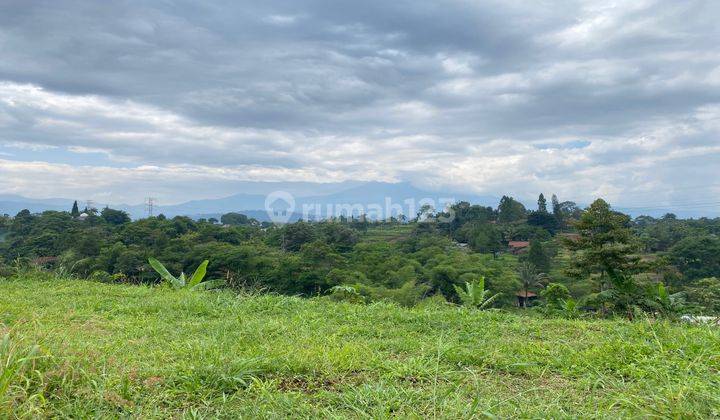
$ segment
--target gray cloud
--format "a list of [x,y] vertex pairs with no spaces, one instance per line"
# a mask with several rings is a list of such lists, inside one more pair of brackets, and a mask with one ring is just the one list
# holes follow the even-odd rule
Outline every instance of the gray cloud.
[[[418,184],[529,196],[544,188],[582,201],[602,192],[632,205],[632,188],[656,189],[657,196],[672,201],[696,197],[697,190],[683,190],[696,170],[717,178],[720,90],[719,3],[700,0],[684,2],[642,0],[604,5],[591,1],[527,2],[523,1],[439,2],[393,1],[267,1],[263,3],[166,1],[157,2],[5,1],[0,21],[0,142],[7,144],[52,145],[70,153],[99,152],[126,167],[152,165],[171,172],[186,165],[225,170],[231,179],[299,177],[309,180],[408,180]],[[108,174],[107,166],[88,155],[87,166]],[[96,189],[104,193],[121,188],[110,183],[114,175]],[[580,141],[588,143],[583,147],[562,147]],[[668,191],[674,184],[681,193]]]

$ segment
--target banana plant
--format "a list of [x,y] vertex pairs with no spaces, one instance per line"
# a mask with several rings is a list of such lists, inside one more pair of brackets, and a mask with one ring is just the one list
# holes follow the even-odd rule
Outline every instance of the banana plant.
[[565,318],[570,319],[575,319],[580,318],[581,314],[580,310],[576,301],[569,297],[568,299],[561,301],[560,312]]
[[219,287],[225,284],[224,280],[213,280],[203,281],[207,270],[208,260],[204,260],[197,268],[191,277],[187,280],[185,273],[181,272],[180,276],[176,277],[169,273],[169,272],[163,264],[156,259],[151,257],[148,261],[152,268],[169,284],[175,289],[206,290]]
[[671,317],[675,316],[680,313],[686,308],[684,296],[682,292],[670,294],[666,287],[662,283],[658,283],[657,288],[654,292],[654,296],[648,302],[649,306],[655,308],[662,316]]
[[464,307],[474,307],[482,310],[490,306],[501,294],[499,293],[490,296],[491,292],[485,289],[485,278],[481,275],[476,282],[465,282],[465,287],[464,289],[455,284],[454,287]]

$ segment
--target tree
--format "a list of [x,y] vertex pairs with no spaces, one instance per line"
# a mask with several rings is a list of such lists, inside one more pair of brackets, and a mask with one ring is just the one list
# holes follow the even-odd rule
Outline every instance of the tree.
[[558,309],[562,308],[564,302],[571,298],[570,292],[567,287],[562,284],[554,283],[549,283],[546,287],[541,293],[541,296],[546,299],[547,305]]
[[115,225],[120,225],[131,222],[131,220],[129,216],[126,212],[119,210],[112,209],[106,206],[101,212],[101,216],[108,224]]
[[597,279],[599,292],[603,292],[611,287],[620,288],[628,291],[633,288],[628,283],[633,281],[630,273],[637,270],[639,258],[633,255],[637,248],[632,232],[629,228],[630,218],[626,215],[611,210],[609,205],[603,199],[597,199],[582,214],[579,221],[574,225],[579,235],[579,238],[564,238],[564,245],[574,253],[569,274],[576,278],[591,277]]
[[502,247],[501,238],[501,234],[495,226],[491,224],[481,224],[470,228],[467,234],[467,241],[472,249],[477,252],[484,253],[489,253],[496,254]]
[[81,214],[80,213],[77,201],[75,200],[74,202],[70,213],[73,218],[77,217]]
[[545,251],[543,246],[541,242],[537,240],[530,240],[530,246],[529,251],[527,255],[527,261],[532,264],[541,272],[547,273],[550,269],[550,259]]
[[705,311],[707,311],[711,313],[720,314],[720,279],[714,277],[697,280],[687,290],[688,301],[699,304]]
[[703,235],[701,236],[689,236],[681,240],[671,248],[670,253],[671,262],[676,265],[686,278],[690,280],[711,277],[720,277],[720,237],[713,235]]
[[547,205],[546,200],[543,194],[541,193],[540,192],[538,199],[538,212],[543,213],[547,213]]
[[[518,267],[518,276],[521,283],[524,294],[526,298],[531,287],[542,287],[544,282],[548,275],[544,273],[538,273],[537,268],[532,264],[528,262],[523,262]],[[523,299],[523,308],[527,307],[527,298]]]
[[564,228],[564,217],[562,213],[560,202],[554,193],[551,198],[552,212],[557,222],[558,228]]
[[227,225],[245,225],[250,224],[252,220],[245,215],[239,213],[231,212],[222,215],[220,220],[222,224]]
[[558,223],[557,218],[553,215],[547,212],[533,211],[528,215],[527,220],[527,224],[533,226],[537,226],[541,227],[546,230],[552,234],[556,231],[558,227]]
[[285,225],[281,229],[281,248],[285,250],[294,251],[299,251],[304,244],[314,241],[316,238],[316,233],[311,224],[307,222],[300,221],[295,223]]
[[498,221],[504,223],[516,221],[526,218],[526,209],[522,204],[511,197],[503,196],[500,201],[498,208]]

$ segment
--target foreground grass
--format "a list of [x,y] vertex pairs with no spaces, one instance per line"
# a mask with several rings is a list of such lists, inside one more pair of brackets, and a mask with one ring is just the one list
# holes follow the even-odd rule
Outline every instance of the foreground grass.
[[720,333],[716,328],[647,322],[546,320],[498,312],[472,312],[454,308],[403,309],[386,303],[363,306],[276,296],[238,297],[228,292],[202,293],[67,280],[0,280],[0,338],[9,333],[17,355],[39,343],[40,352],[12,382],[4,396],[0,391],[0,416],[137,417],[386,417],[390,416],[456,418],[485,417],[708,417],[720,415]]

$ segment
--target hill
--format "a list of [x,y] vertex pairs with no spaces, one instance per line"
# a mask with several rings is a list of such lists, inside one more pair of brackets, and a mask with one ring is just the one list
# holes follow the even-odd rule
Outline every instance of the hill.
[[[7,332],[12,350],[0,346],[0,359],[12,366],[36,342],[41,350],[23,374],[14,374],[0,363],[0,405],[18,416],[51,416],[75,418],[136,416],[155,418],[180,417],[417,417],[463,418],[480,417],[710,417],[719,415],[720,332],[710,327],[677,325],[669,323],[543,319],[503,312],[479,312],[444,306],[407,309],[381,303],[366,306],[332,302],[327,298],[306,299],[269,295],[240,297],[228,292],[189,292],[139,286],[115,285],[45,277],[0,280],[0,338]],[[8,391],[3,393],[3,373],[10,378]]]
[[[350,205],[359,204],[366,208],[373,203],[385,207],[386,198],[390,198],[392,203],[403,205],[406,212],[419,210],[419,204],[414,210],[403,204],[405,200],[412,199],[418,202],[423,199],[432,199],[440,208],[440,199],[466,200],[485,205],[497,206],[499,197],[481,196],[446,192],[441,193],[422,190],[414,187],[409,183],[357,182],[327,183],[287,182],[244,182],[237,187],[244,192],[221,198],[193,200],[176,204],[161,203],[155,207],[155,214],[162,213],[169,217],[180,215],[194,217],[216,217],[229,212],[242,212],[261,221],[270,220],[265,208],[265,201],[268,194],[277,191],[286,191],[294,197],[296,213],[290,220],[296,220],[302,216],[303,205],[319,206],[323,211],[321,216],[326,216],[327,205],[345,204]],[[6,213],[12,215],[25,208],[35,212],[46,210],[69,210],[73,199],[52,199],[44,200],[32,199],[14,195],[0,195],[0,214]],[[147,216],[145,204],[130,205],[114,203],[109,206],[128,212],[135,219]],[[96,205],[102,207],[106,204],[98,202]],[[85,202],[80,202],[81,208]]]

